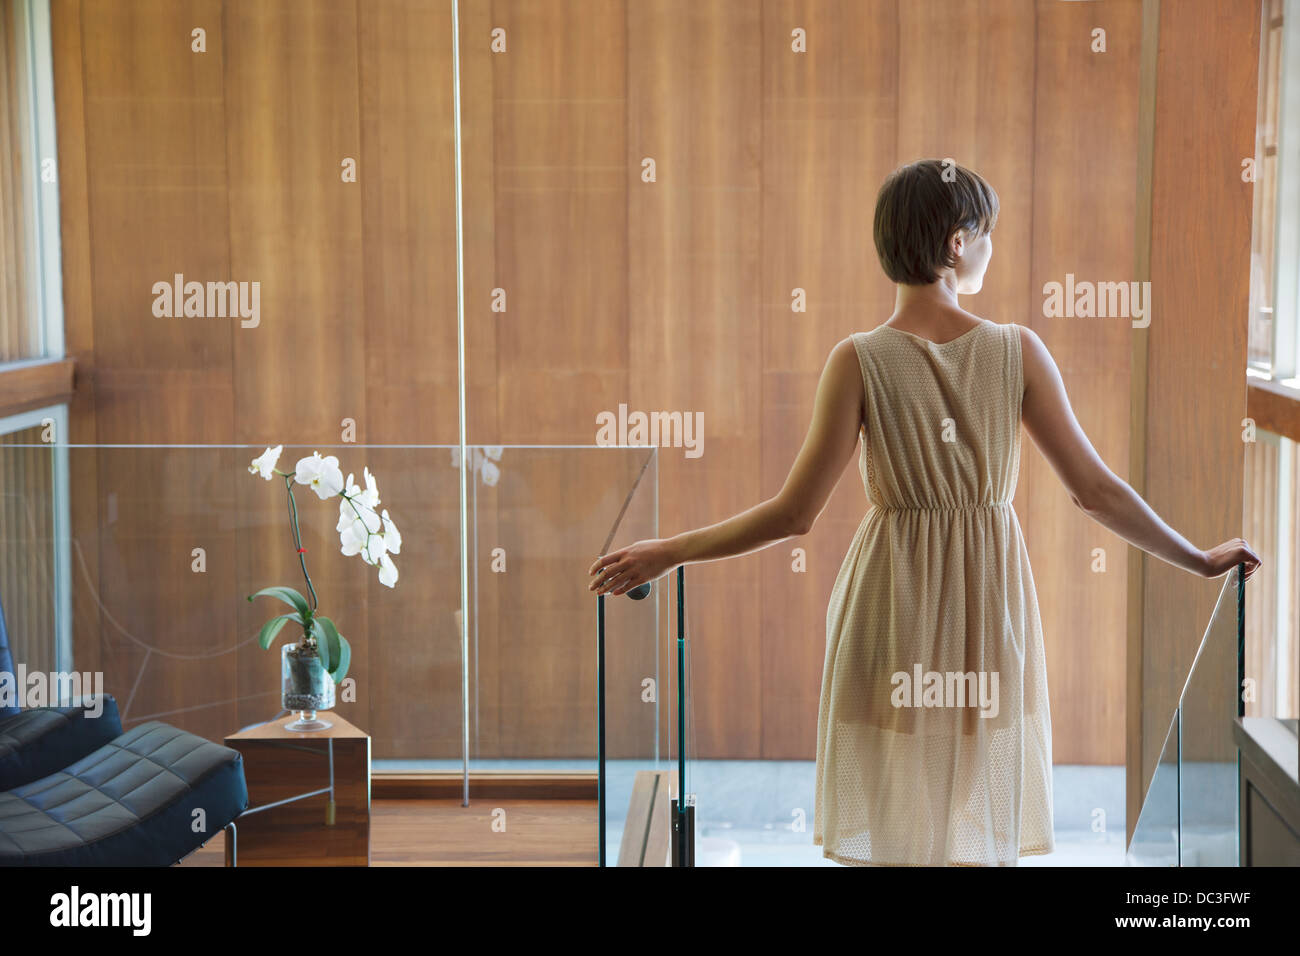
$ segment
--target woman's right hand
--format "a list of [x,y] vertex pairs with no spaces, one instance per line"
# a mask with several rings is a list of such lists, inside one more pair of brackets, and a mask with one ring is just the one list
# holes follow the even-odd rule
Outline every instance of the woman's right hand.
[[1239,564],[1244,562],[1246,566],[1246,579],[1250,578],[1260,565],[1261,561],[1243,538],[1233,538],[1203,552],[1204,566],[1201,572],[1206,578],[1215,578],[1233,569]]

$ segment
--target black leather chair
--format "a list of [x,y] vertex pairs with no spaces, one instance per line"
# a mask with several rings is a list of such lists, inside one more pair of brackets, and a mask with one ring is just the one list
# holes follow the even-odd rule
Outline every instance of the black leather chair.
[[[105,694],[101,709],[82,705],[34,708],[0,707],[0,866],[158,866],[176,863],[234,821],[249,805],[240,753],[159,722],[147,722],[123,733],[115,700]],[[15,675],[3,613],[0,606],[0,672]]]

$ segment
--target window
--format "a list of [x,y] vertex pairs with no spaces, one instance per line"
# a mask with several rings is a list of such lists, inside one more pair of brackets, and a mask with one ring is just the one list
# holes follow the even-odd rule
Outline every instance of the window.
[[58,214],[58,192],[48,0],[0,0],[0,366],[19,361],[61,357],[63,350]]
[[1264,0],[1262,10],[1255,190],[1254,196],[1248,361],[1248,376],[1255,391],[1266,391],[1277,397],[1254,442],[1246,445],[1244,534],[1265,562],[1249,587],[1247,599],[1246,674],[1255,681],[1255,698],[1246,702],[1246,715],[1293,719],[1300,711],[1300,457],[1300,435],[1293,426],[1298,416],[1276,411],[1300,402],[1300,311],[1300,94],[1300,0]]

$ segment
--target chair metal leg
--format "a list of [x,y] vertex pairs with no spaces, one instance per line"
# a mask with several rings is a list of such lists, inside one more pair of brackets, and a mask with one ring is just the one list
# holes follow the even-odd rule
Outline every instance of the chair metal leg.
[[227,844],[230,850],[230,867],[237,867],[237,827],[233,820],[223,828],[227,833]]

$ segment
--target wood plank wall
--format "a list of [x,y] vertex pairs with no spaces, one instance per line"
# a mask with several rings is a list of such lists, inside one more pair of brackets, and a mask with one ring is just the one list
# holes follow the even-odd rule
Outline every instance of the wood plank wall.
[[[1144,409],[1145,497],[1154,509],[1198,546],[1207,547],[1241,534],[1245,452],[1242,421],[1246,414],[1246,343],[1250,272],[1252,186],[1242,180],[1242,161],[1255,153],[1260,24],[1259,0],[1229,5],[1203,0],[1151,3],[1159,15],[1150,177],[1145,183],[1151,205],[1149,271],[1154,307],[1151,325],[1144,333],[1146,359],[1133,400]],[[1127,635],[1132,661],[1127,728],[1127,824],[1131,835],[1142,796],[1158,762],[1171,717],[1223,582],[1198,578],[1143,555],[1130,597],[1137,619]],[[1185,738],[1191,743],[1213,741],[1208,748],[1189,746],[1188,759],[1229,759],[1230,743],[1221,731],[1223,701],[1198,701],[1186,716]],[[1204,666],[1231,673],[1235,648],[1223,646],[1210,650]]]
[[[1134,331],[1129,318],[1044,317],[1042,288],[1049,281],[1129,282],[1133,277],[1133,224],[1136,205],[1137,102],[1141,32],[1140,4],[1076,4],[1043,0],[1039,4],[1033,186],[1031,296],[1039,313],[1031,324],[1056,359],[1078,420],[1104,461],[1122,478],[1129,473],[1129,347]],[[1056,762],[1110,765],[1122,761],[1125,673],[1123,630],[1126,601],[1126,543],[1073,507],[1047,462],[1035,452],[1024,466],[1029,492],[1024,526],[1043,609]],[[1092,30],[1105,30],[1106,53],[1092,52]],[[1089,828],[1091,821],[1062,821],[1062,826]]]
[[[619,408],[703,412],[706,454],[660,453],[658,526],[664,535],[721,519],[778,491],[808,424],[816,380],[835,341],[887,319],[894,292],[877,265],[869,226],[878,183],[901,161],[947,155],[986,174],[1003,201],[987,283],[966,305],[987,318],[1032,325],[1055,352],[1081,421],[1112,468],[1127,473],[1130,332],[1122,321],[1044,318],[1042,283],[1076,277],[1122,282],[1132,275],[1140,0],[907,0],[655,2],[468,0],[461,3],[467,391],[471,443],[593,444],[595,414]],[[66,293],[82,374],[72,427],[107,442],[339,444],[342,419],[356,419],[360,443],[456,441],[455,266],[448,4],[429,0],[166,0],[53,0],[65,233],[75,244]],[[243,451],[157,452],[145,457],[101,451],[73,511],[102,610],[78,615],[77,652],[102,655],[120,697],[134,691],[133,714],[177,711],[175,720],[216,738],[274,707],[276,662],[254,647],[208,660],[211,645],[249,637],[261,616],[231,598],[293,569],[283,553],[283,506],[270,487],[242,475]],[[473,686],[477,756],[573,756],[593,753],[591,619],[583,575],[636,470],[626,459],[591,468],[520,450],[496,487],[479,486],[480,602]],[[753,557],[689,568],[696,756],[724,758],[811,758],[830,588],[865,505],[854,463],[810,537]],[[411,527],[398,592],[384,592],[361,567],[330,559],[331,516],[309,520],[319,584],[354,623],[360,698],[349,718],[375,735],[375,757],[459,755],[458,557],[455,470],[396,450],[367,458]],[[1081,516],[1028,445],[1015,503],[1028,539],[1046,631],[1057,762],[1120,763],[1124,755],[1124,546]],[[153,321],[150,285],[177,272],[205,279],[262,280],[262,328],[217,320]],[[623,603],[628,677],[654,669],[641,652],[654,637]],[[163,490],[210,497],[178,526],[149,517]],[[506,581],[489,574],[487,550],[500,543],[516,561]],[[630,746],[644,737],[646,712],[631,707],[618,718]],[[210,549],[206,578],[189,572],[189,554],[201,539]],[[164,634],[168,659],[121,635]],[[340,161],[359,156],[359,183],[340,183]],[[206,26],[208,53],[190,53],[190,30]],[[634,519],[620,543],[648,533],[650,515]],[[490,52],[492,29],[505,30],[507,53]],[[806,30],[808,53],[791,52],[793,29]],[[1094,29],[1106,29],[1107,53],[1091,52]],[[1093,548],[1106,549],[1106,573],[1092,571]],[[806,291],[807,312],[791,311],[793,289]],[[507,311],[492,311],[494,288],[506,291]],[[656,182],[641,181],[644,159],[655,160]]]
[[48,673],[55,667],[56,611],[53,510],[53,457],[50,446],[43,443],[44,427],[37,425],[0,436],[0,599],[14,665],[24,665],[30,673]]

